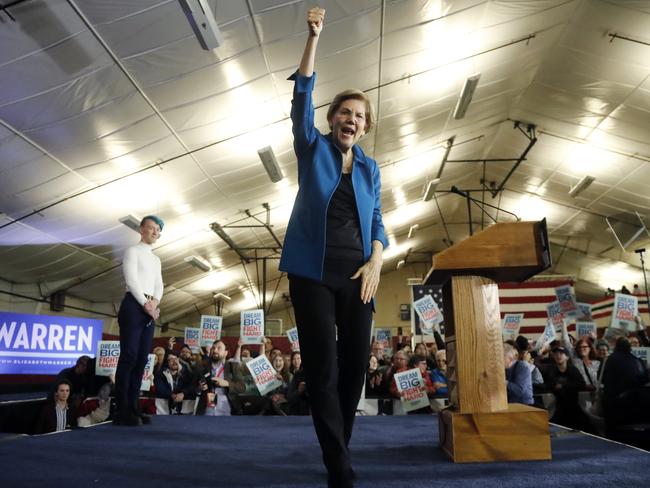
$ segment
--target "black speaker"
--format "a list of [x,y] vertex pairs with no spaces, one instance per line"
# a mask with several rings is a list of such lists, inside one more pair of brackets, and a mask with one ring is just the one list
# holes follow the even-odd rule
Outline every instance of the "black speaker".
[[61,312],[65,309],[65,303],[66,295],[65,291],[58,291],[50,295],[50,311]]

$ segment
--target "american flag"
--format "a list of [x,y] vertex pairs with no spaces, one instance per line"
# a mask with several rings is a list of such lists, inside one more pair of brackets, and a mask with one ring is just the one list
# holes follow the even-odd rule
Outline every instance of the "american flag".
[[[499,297],[501,317],[508,313],[523,313],[524,316],[519,333],[530,339],[536,339],[544,330],[548,318],[546,306],[557,299],[554,288],[564,285],[573,285],[574,281],[568,277],[554,277],[541,275],[522,283],[499,283]],[[568,326],[568,330],[572,330],[575,326]]]
[[[539,276],[522,283],[499,283],[499,296],[501,319],[507,313],[523,313],[524,315],[519,333],[530,339],[536,339],[544,330],[548,316],[547,315],[546,306],[557,299],[555,292],[556,287],[568,284],[573,285],[573,277],[563,276]],[[431,295],[444,315],[444,307],[442,301],[442,290],[441,286],[415,285],[412,289],[413,302],[427,294]],[[413,312],[412,317],[412,324],[416,334],[421,334],[419,317]],[[574,329],[576,325],[569,325],[569,331]],[[440,326],[444,332],[444,321]]]

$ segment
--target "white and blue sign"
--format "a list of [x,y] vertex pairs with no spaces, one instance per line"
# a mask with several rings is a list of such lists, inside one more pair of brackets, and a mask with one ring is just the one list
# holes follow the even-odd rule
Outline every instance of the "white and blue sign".
[[95,357],[97,350],[97,342],[101,339],[103,326],[102,320],[73,317],[21,314],[5,312],[0,312],[0,374],[37,374],[50,375],[57,374],[63,369],[74,365],[78,357],[84,355]]

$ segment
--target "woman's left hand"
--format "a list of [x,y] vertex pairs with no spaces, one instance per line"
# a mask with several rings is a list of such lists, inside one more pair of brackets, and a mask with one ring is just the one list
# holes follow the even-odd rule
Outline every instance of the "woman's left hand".
[[376,261],[371,258],[371,259],[358,269],[354,275],[349,278],[352,279],[356,279],[361,277],[361,293],[360,297],[363,303],[366,304],[370,302],[377,290],[380,279],[381,267],[381,262]]

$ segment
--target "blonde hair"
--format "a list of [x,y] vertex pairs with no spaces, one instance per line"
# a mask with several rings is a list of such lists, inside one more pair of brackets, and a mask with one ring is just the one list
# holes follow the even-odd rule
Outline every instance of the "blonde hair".
[[374,108],[368,96],[363,91],[356,89],[348,89],[337,94],[331,102],[327,112],[327,119],[329,124],[333,115],[340,107],[343,102],[349,99],[359,100],[365,103],[366,107],[365,116],[365,133],[367,134],[371,131],[375,124],[375,115]]

